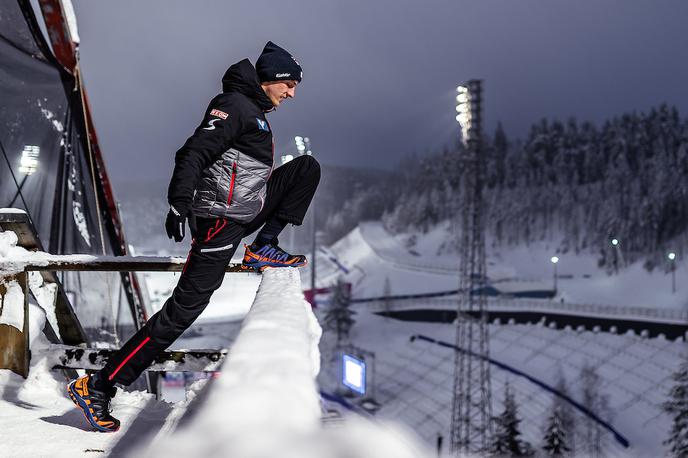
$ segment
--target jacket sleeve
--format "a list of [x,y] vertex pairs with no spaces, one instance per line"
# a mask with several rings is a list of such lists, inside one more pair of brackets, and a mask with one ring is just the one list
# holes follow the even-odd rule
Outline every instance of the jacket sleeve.
[[175,166],[168,190],[168,201],[180,214],[185,215],[189,212],[192,203],[194,190],[203,170],[209,166],[225,151],[229,148],[240,131],[240,119],[236,113],[232,114],[232,104],[220,97],[215,97],[208,107],[202,122],[196,129],[194,133],[176,153],[175,158]]

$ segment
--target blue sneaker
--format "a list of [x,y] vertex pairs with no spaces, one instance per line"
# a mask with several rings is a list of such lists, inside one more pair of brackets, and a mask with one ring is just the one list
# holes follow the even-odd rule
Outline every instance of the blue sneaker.
[[255,242],[250,245],[245,245],[245,253],[242,264],[242,269],[247,270],[249,269],[262,270],[267,267],[301,267],[306,265],[307,261],[305,255],[292,255],[286,252],[277,245],[267,244],[259,247]]

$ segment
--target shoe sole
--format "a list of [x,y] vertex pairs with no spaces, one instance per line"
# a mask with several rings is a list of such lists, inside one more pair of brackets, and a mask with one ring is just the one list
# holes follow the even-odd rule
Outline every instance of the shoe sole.
[[307,260],[305,260],[301,263],[287,265],[279,263],[263,262],[259,262],[248,264],[242,263],[241,268],[243,270],[263,271],[269,267],[279,268],[288,267],[292,267],[296,268],[303,267],[307,265]]
[[119,430],[119,426],[115,429],[110,429],[100,426],[95,420],[91,414],[89,408],[83,399],[73,388],[76,381],[76,379],[68,384],[67,389],[69,396],[73,402],[82,412],[85,418],[91,426],[100,432],[115,432]]

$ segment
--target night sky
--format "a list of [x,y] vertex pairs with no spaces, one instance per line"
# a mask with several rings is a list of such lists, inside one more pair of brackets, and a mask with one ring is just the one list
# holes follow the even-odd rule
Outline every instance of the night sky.
[[220,78],[229,65],[247,56],[254,63],[266,41],[271,40],[290,51],[304,67],[304,79],[295,96],[269,117],[275,134],[277,155],[295,151],[293,135],[309,135],[314,152],[324,164],[393,168],[406,154],[436,150],[455,142],[458,133],[454,108],[455,85],[470,78],[484,79],[486,129],[491,133],[500,120],[511,137],[525,137],[531,124],[544,117],[577,118],[599,122],[629,110],[643,111],[664,102],[676,105],[683,116],[688,115],[688,11],[687,1],[606,0],[546,1],[519,0],[431,1],[379,0],[259,2],[239,1],[134,1],[100,2],[73,0],[80,29],[82,66],[101,144],[116,188],[132,180],[168,181],[173,165],[173,154],[198,125],[209,100],[219,91]]

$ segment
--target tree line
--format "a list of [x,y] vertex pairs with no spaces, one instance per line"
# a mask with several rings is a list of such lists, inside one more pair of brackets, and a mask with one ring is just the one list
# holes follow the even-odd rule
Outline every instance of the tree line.
[[[533,125],[525,140],[510,140],[500,124],[493,135],[485,136],[481,152],[486,160],[484,197],[486,213],[486,227],[496,244],[525,244],[544,239],[560,240],[560,252],[594,251],[599,254],[600,265],[612,269],[615,258],[611,238],[619,239],[626,263],[643,259],[649,269],[661,264],[668,249],[681,254],[686,246],[688,221],[688,120],[681,118],[676,108],[664,104],[645,113],[627,113],[607,121],[600,127],[570,118],[567,122],[543,120]],[[461,200],[462,158],[460,144],[457,148],[404,160],[395,172],[395,178],[382,184],[356,189],[339,209],[330,213],[325,225],[330,240],[343,236],[363,219],[381,219],[392,232],[425,232],[440,222],[448,220],[458,211]]]

